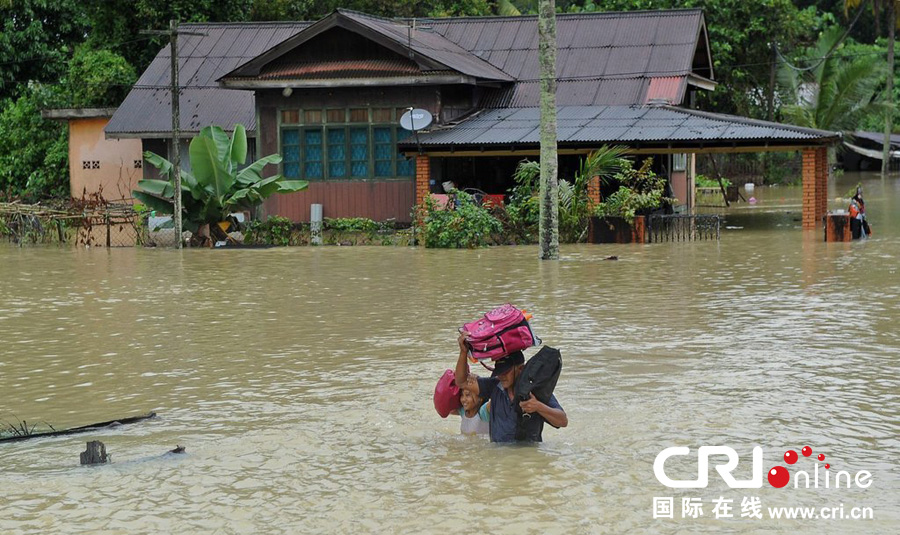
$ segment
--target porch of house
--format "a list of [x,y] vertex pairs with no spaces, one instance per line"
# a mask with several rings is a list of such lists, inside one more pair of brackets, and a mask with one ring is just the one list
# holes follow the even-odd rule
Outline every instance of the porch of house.
[[[645,106],[562,106],[558,108],[558,147],[560,158],[560,178],[572,177],[578,166],[570,163],[604,145],[627,146],[629,155],[637,157],[655,156],[655,171],[669,179],[674,196],[683,195],[688,213],[693,207],[694,162],[697,155],[709,153],[802,152],[803,214],[803,229],[818,229],[827,208],[827,188],[828,180],[827,147],[841,141],[840,133],[806,128],[664,105]],[[537,136],[540,114],[536,108],[490,110],[449,128],[440,128],[418,135],[418,143],[401,143],[401,150],[417,155],[415,197],[417,205],[445,179],[446,165],[441,159],[482,159],[494,157],[514,161],[526,157],[538,158],[539,146]],[[601,193],[599,181],[591,180],[588,191],[595,202],[599,202]],[[692,155],[677,174],[671,155]],[[461,176],[466,177],[465,164],[454,164]],[[486,183],[494,185],[493,176],[489,175]],[[476,172],[468,172],[472,178],[480,175]]]
[[[828,165],[826,146],[812,146],[772,147],[760,145],[727,149],[722,148],[684,147],[676,149],[632,149],[630,154],[640,160],[646,157],[654,157],[654,171],[667,177],[673,192],[685,191],[684,205],[687,212],[693,213],[694,162],[698,155],[714,152],[749,152],[802,151],[802,186],[803,190],[802,227],[805,231],[819,229],[827,208]],[[539,160],[536,151],[522,151],[517,155],[501,152],[494,153],[479,151],[481,155],[462,153],[454,155],[443,152],[421,153],[416,156],[415,204],[422,205],[428,195],[434,195],[441,202],[446,199],[445,182],[450,181],[460,190],[481,191],[493,202],[508,201],[508,193],[515,185],[514,173],[519,162],[526,159]],[[576,154],[560,152],[558,176],[562,179],[572,179],[579,168],[581,160],[592,149],[581,149]],[[684,171],[675,170],[660,162],[671,154],[688,154],[688,159]],[[594,202],[599,202],[605,193],[599,180],[595,176],[588,184],[588,194]]]

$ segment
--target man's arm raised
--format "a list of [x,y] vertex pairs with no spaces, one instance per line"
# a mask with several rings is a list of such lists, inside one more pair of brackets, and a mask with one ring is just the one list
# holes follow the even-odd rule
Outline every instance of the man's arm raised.
[[468,390],[477,396],[479,395],[479,389],[478,382],[469,377],[468,356],[468,349],[466,345],[465,340],[469,333],[463,330],[458,337],[458,343],[460,351],[455,371],[455,380],[456,384],[459,388]]

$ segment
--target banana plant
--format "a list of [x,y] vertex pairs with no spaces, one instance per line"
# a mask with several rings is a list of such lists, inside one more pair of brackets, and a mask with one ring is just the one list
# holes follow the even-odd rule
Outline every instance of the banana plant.
[[[238,123],[231,138],[220,126],[207,126],[190,142],[189,153],[192,172],[181,171],[185,228],[194,232],[202,225],[222,221],[231,213],[245,210],[252,211],[270,196],[276,193],[291,193],[305,189],[308,185],[307,181],[287,179],[279,174],[264,179],[262,172],[266,165],[277,165],[283,159],[277,154],[266,156],[243,168],[247,158],[247,140],[245,128]],[[160,155],[147,151],[144,156],[148,163],[157,168],[165,179],[145,179],[138,182],[139,189],[133,191],[134,197],[153,210],[167,214],[173,214],[175,188],[172,163]]]

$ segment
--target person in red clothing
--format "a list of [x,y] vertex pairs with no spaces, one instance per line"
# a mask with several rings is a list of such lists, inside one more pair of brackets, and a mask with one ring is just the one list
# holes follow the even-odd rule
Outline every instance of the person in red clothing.
[[864,200],[861,186],[858,186],[855,194],[851,199],[849,209],[851,234],[853,239],[865,239],[872,234],[871,229],[867,220]]

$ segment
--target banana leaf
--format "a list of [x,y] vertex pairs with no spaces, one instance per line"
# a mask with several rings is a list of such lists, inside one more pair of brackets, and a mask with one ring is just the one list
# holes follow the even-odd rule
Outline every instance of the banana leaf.
[[269,164],[278,164],[282,161],[282,157],[278,154],[273,154],[264,157],[243,169],[237,173],[237,182],[243,185],[249,185],[258,182],[263,179],[261,173],[264,167]]
[[161,197],[170,199],[173,198],[174,187],[172,183],[166,180],[150,179],[138,180],[137,185],[144,191]]
[[224,154],[225,148],[221,150],[217,143],[212,137],[204,136],[198,136],[191,141],[189,151],[193,173],[198,183],[202,185],[218,199],[222,200],[234,184],[234,175],[230,173],[222,160],[217,158],[220,152]]
[[230,150],[229,149],[231,161],[235,167],[246,164],[247,154],[247,142],[246,131],[243,125],[240,124],[236,124],[232,136]]
[[131,193],[143,204],[151,209],[164,214],[174,214],[174,207],[171,201],[140,191],[136,190]]

